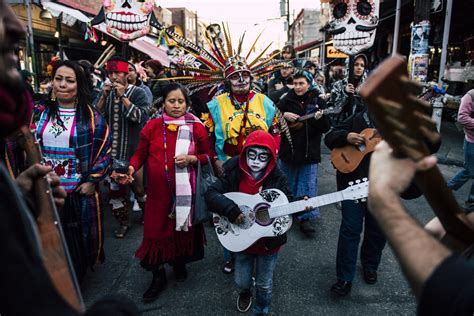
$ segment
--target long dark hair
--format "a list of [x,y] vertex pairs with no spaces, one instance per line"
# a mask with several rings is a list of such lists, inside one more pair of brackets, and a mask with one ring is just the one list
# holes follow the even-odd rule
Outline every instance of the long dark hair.
[[[91,92],[89,82],[85,72],[82,66],[74,61],[66,60],[58,63],[53,69],[52,76],[53,84],[54,86],[54,78],[58,69],[63,66],[71,69],[75,72],[77,87],[77,93],[76,118],[80,110],[87,119],[89,119],[89,113],[88,109]],[[51,100],[51,94],[53,90],[51,90],[48,100],[46,103],[50,111],[49,110],[50,119],[52,120],[58,116],[58,104],[57,100]]]

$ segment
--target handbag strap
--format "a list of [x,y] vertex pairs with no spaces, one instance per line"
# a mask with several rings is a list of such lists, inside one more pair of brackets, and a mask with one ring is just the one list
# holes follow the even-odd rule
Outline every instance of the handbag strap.
[[[214,178],[215,176],[215,175],[213,167],[211,163],[211,159],[210,159],[209,155],[205,154],[207,155],[205,155],[208,161],[209,167],[209,172]],[[201,169],[201,163],[199,159],[198,160],[198,168]]]

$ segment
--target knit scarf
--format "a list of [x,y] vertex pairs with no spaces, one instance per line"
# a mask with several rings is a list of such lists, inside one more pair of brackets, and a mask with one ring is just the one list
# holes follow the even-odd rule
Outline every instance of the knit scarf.
[[[175,231],[188,231],[188,229],[191,225],[191,213],[193,186],[195,189],[195,169],[191,166],[181,168],[175,166],[176,191],[175,208],[176,222]],[[175,150],[175,156],[184,154],[191,155],[195,153],[195,145],[193,135],[193,123],[201,121],[191,113],[187,113],[178,118],[169,117],[165,112],[163,115],[164,121],[166,126],[176,125],[178,128],[178,133]]]

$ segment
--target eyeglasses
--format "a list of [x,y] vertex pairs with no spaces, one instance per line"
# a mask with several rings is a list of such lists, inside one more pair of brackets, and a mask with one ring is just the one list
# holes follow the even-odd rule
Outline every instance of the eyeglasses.
[[257,159],[261,162],[267,162],[270,158],[271,157],[270,153],[264,152],[257,154],[257,152],[255,150],[249,149],[247,153],[247,158],[251,160],[255,160]]

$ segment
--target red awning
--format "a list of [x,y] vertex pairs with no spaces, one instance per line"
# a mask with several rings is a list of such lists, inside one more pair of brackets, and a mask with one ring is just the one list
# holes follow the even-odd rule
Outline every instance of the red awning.
[[130,41],[130,46],[136,49],[149,56],[153,59],[160,60],[161,64],[167,67],[170,65],[170,59],[167,54],[166,50],[161,47],[157,47],[153,41],[157,41],[150,37],[145,36],[145,37],[137,39],[131,42]]
[[[168,56],[165,48],[156,46],[156,39],[150,36],[145,36],[132,41],[129,43],[130,47],[136,49],[145,54],[149,56],[153,59],[159,60],[164,66],[168,67],[171,61]],[[106,31],[105,25],[106,24],[102,23],[93,27],[105,34],[114,38],[120,41],[118,38],[111,34]]]
[[294,48],[296,49],[295,50],[299,52],[311,47],[318,46],[324,41],[321,40],[316,40],[299,46]]

